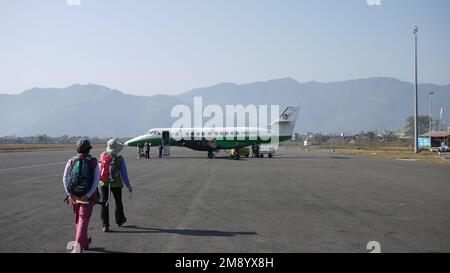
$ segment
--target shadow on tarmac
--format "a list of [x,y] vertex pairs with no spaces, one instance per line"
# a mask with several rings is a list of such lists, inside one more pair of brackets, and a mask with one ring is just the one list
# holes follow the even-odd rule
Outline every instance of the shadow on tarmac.
[[[328,157],[312,156],[290,156],[276,155],[272,158],[267,158],[267,156],[264,158],[240,157],[242,158],[238,159],[242,161],[257,160],[271,160],[290,159],[321,159],[325,158],[334,159],[352,159],[351,157],[347,157],[333,156]],[[197,159],[208,160],[206,161],[212,160],[205,157],[187,157],[178,156],[180,157],[170,156],[172,157],[167,157],[160,159],[161,158],[156,158],[156,160],[171,160],[190,159]],[[229,156],[215,156],[214,159],[217,160],[230,160],[235,161],[236,159]]]
[[347,160],[352,158],[349,157],[345,157],[335,156],[331,156],[333,157],[329,157],[329,159],[340,159]]
[[103,253],[126,253],[128,252],[124,252],[109,250],[104,249],[106,248],[101,247],[97,247],[95,248],[88,248],[90,249],[86,250],[86,252]]
[[246,161],[250,158],[248,157],[241,157],[238,159],[234,158],[230,156],[217,156],[213,159],[224,160],[240,161]]
[[242,235],[252,236],[258,234],[255,232],[230,232],[226,231],[206,230],[182,229],[169,229],[151,228],[141,227],[133,225],[130,225],[121,227],[129,230],[116,230],[111,232],[118,233],[150,233],[148,234],[156,233],[160,233],[175,234],[189,236],[201,236],[222,237],[230,237]]

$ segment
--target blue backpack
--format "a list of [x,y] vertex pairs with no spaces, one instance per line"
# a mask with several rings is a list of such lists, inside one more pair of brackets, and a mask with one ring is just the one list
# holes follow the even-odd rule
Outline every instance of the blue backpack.
[[91,166],[92,162],[90,161],[95,160],[90,155],[83,157],[77,156],[72,158],[71,171],[67,188],[69,194],[79,197],[81,197],[87,194],[91,188],[93,183],[93,170]]

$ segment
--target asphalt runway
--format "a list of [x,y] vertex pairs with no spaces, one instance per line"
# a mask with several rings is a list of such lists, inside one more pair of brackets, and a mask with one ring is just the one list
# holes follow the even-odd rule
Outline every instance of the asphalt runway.
[[[135,193],[131,200],[124,191],[124,201],[127,223],[122,229],[111,223],[112,233],[101,233],[100,207],[96,205],[89,230],[93,240],[90,252],[311,252],[348,252],[367,253],[366,245],[370,241],[380,242],[382,252],[450,252],[450,168],[446,165],[435,165],[423,163],[322,154],[282,151],[275,159],[243,159],[239,161],[228,159],[223,152],[214,160],[206,159],[206,153],[172,148],[172,158],[157,159],[154,148],[151,160],[136,160],[134,148],[124,148],[124,154]],[[0,153],[0,252],[65,252],[66,243],[74,239],[74,220],[70,207],[63,203],[62,173],[66,160],[73,154],[69,151]],[[96,149],[92,154],[98,156],[101,151]]]

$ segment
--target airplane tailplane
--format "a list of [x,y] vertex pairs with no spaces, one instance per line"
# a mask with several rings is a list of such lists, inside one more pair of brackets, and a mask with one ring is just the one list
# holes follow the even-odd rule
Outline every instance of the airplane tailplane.
[[300,107],[287,107],[285,110],[278,119],[271,124],[271,126],[272,130],[276,130],[276,126],[278,125],[278,129],[280,137],[281,136],[288,136],[292,135],[294,130],[297,118],[299,113]]

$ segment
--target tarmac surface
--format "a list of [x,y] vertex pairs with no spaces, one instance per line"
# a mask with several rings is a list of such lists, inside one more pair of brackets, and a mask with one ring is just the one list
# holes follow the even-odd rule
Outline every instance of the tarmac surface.
[[[182,149],[172,148],[172,158],[156,158],[156,149],[152,150],[152,160],[136,160],[134,148],[123,148],[129,174],[135,193],[129,200],[127,191],[123,192],[125,211],[128,221],[123,228],[114,224],[114,204],[110,209],[112,233],[102,233],[99,206],[95,207],[89,230],[93,240],[90,252],[348,252],[367,253],[366,245],[371,241],[380,242],[382,252],[450,252],[450,168],[446,165],[437,165],[414,162],[298,152],[280,150],[280,154],[272,159],[254,159],[230,160],[223,151],[213,160],[208,160],[205,153]],[[62,202],[65,196],[62,184],[62,172],[67,159],[73,155],[71,151],[0,153],[0,252],[65,252],[66,242],[74,240],[74,219],[70,207]],[[94,150],[91,154],[98,156],[101,150]]]

